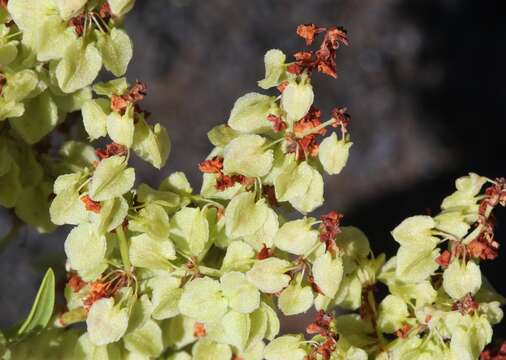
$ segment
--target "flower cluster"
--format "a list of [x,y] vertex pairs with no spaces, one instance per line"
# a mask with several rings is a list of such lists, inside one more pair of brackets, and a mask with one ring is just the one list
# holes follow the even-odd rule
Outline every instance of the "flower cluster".
[[[1,110],[8,122],[0,133],[0,205],[14,208],[20,219],[46,230],[57,225],[73,225],[65,241],[66,267],[65,306],[54,313],[54,275],[48,271],[29,317],[21,326],[0,336],[0,353],[6,359],[52,358],[61,359],[274,360],[456,359],[477,359],[493,335],[491,326],[501,321],[504,298],[495,292],[482,275],[478,263],[497,257],[499,244],[494,237],[491,215],[494,207],[506,205],[506,180],[492,180],[473,174],[456,180],[456,192],[444,199],[438,216],[418,215],[405,220],[391,232],[400,248],[390,260],[372,254],[366,235],[356,227],[343,225],[344,216],[334,210],[317,218],[308,215],[324,203],[324,174],[338,175],[346,164],[352,144],[348,127],[350,118],[344,107],[335,107],[327,120],[315,106],[312,76],[319,72],[336,78],[335,58],[340,44],[349,45],[344,29],[301,25],[296,31],[309,47],[320,37],[319,49],[295,53],[292,63],[281,50],[269,50],[265,55],[265,77],[257,84],[269,94],[249,93],[236,100],[226,124],[216,126],[207,135],[214,148],[199,165],[203,178],[200,191],[194,191],[183,172],[172,173],[156,187],[135,182],[135,169],[129,165],[132,153],[160,170],[168,158],[171,143],[163,126],[147,122],[149,114],[139,106],[148,92],[143,82],[129,83],[124,77],[94,84],[102,65],[115,76],[123,76],[132,53],[130,39],[118,26],[122,16],[132,8],[133,0],[45,0],[41,1],[11,0],[0,11],[3,21],[1,59]],[[105,148],[74,141],[65,143],[57,157],[45,160],[50,170],[46,175],[37,159],[37,148],[67,113],[80,110],[89,142],[106,139]],[[306,334],[279,335],[280,325],[277,310],[287,317],[308,312],[312,307],[318,311],[315,321],[307,326]],[[23,196],[3,191],[3,184],[17,184]],[[336,307],[347,310],[346,314],[335,314]],[[381,287],[388,289],[386,296],[379,297]],[[23,206],[36,221],[23,214]]]

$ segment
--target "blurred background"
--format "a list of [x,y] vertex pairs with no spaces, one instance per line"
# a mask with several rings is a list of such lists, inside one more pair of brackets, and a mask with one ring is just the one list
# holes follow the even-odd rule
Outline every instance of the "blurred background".
[[[349,164],[340,176],[326,178],[326,204],[318,213],[335,209],[345,214],[344,224],[358,226],[368,235],[374,250],[395,253],[396,245],[388,233],[405,217],[437,211],[442,198],[453,191],[455,178],[472,171],[491,177],[506,176],[506,165],[503,148],[506,143],[506,2],[498,0],[481,1],[477,0],[309,0],[305,1],[271,0],[140,0],[127,18],[126,27],[134,42],[135,55],[129,71],[130,80],[139,79],[147,82],[150,92],[142,107],[153,113],[151,120],[160,122],[168,128],[173,142],[173,150],[167,166],[161,172],[139,163],[138,179],[154,185],[174,170],[185,171],[197,190],[200,186],[200,175],[197,165],[211,149],[205,133],[213,126],[225,122],[236,98],[256,89],[256,83],[264,74],[263,54],[270,48],[279,48],[289,55],[303,48],[303,41],[294,34],[297,24],[312,22],[322,26],[341,25],[348,30],[352,46],[338,51],[338,81],[319,75],[315,76],[316,105],[326,115],[334,106],[347,106],[352,117],[351,130],[353,145]],[[0,256],[0,327],[9,326],[27,313],[47,263],[61,263],[63,256],[63,241],[69,229],[64,228],[52,234],[40,235],[24,229]],[[506,282],[501,279],[506,265],[506,251],[503,247],[499,260],[486,265],[486,274],[499,291],[506,295]],[[500,242],[506,238],[506,210],[497,212],[497,237]],[[0,234],[8,226],[0,211]]]

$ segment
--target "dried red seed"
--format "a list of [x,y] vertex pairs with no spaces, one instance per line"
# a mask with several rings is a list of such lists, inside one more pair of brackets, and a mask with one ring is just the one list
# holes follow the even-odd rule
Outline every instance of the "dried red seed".
[[81,200],[84,204],[87,211],[90,211],[98,214],[99,213],[100,213],[102,206],[100,202],[93,201],[88,195],[85,195],[80,198]]
[[213,159],[202,161],[199,165],[199,170],[204,173],[215,173],[217,174],[221,172],[223,168],[223,157],[216,156],[212,158]]
[[67,284],[71,289],[74,293],[76,293],[80,291],[87,283],[80,278],[77,274],[72,274],[69,279],[68,278]]
[[206,329],[204,324],[199,322],[196,322],[194,325],[194,336],[199,338],[204,337],[207,335]]
[[448,250],[444,250],[436,259],[436,262],[441,266],[445,268],[447,267],[451,259],[451,254]]
[[408,334],[412,327],[408,324],[404,324],[401,328],[396,331],[395,334],[396,336],[403,339],[407,338]]
[[256,258],[256,259],[261,260],[268,258],[273,256],[273,251],[264,244],[261,250],[257,253]]
[[275,133],[278,133],[286,129],[288,127],[287,126],[286,122],[283,121],[281,117],[277,116],[270,114],[272,115],[268,115],[267,120],[271,122]]

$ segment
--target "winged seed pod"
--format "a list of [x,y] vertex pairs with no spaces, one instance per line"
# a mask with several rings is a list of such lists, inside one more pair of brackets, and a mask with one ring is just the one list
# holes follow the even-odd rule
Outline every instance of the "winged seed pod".
[[[506,205],[506,179],[491,180],[474,174],[456,180],[456,192],[443,200],[441,213],[434,216],[418,215],[407,218],[391,232],[394,240],[400,245],[396,255],[385,262],[385,255],[373,256],[366,234],[351,226],[341,226],[343,215],[333,211],[318,217],[308,215],[324,203],[324,173],[338,175],[347,163],[352,144],[349,129],[350,118],[343,106],[334,108],[327,119],[314,105],[316,90],[311,81],[317,72],[336,78],[336,50],[349,42],[344,28],[300,25],[296,31],[309,47],[290,58],[278,49],[266,51],[264,77],[257,85],[277,94],[247,93],[234,103],[227,123],[215,126],[207,135],[214,148],[199,166],[204,178],[200,193],[194,191],[183,172],[172,173],[157,186],[137,183],[131,160],[133,154],[161,170],[172,147],[166,129],[151,121],[140,104],[148,93],[145,83],[119,78],[96,84],[97,75],[103,68],[116,77],[124,76],[132,55],[132,41],[122,28],[123,18],[134,5],[134,0],[3,0],[0,4],[0,205],[13,210],[15,217],[42,232],[52,231],[56,225],[72,225],[65,242],[67,278],[64,293],[67,305],[54,312],[54,275],[49,269],[28,317],[20,326],[0,335],[0,357],[8,359],[52,358],[65,359],[274,360],[454,359],[477,359],[492,337],[492,326],[502,321],[504,298],[493,290],[481,272],[479,263],[496,258],[499,244],[494,238],[491,212],[497,205]],[[58,154],[40,154],[44,144],[54,145],[49,135],[68,113],[80,111],[89,141],[100,139],[105,145],[101,148],[67,138]],[[278,310],[285,316],[307,313],[314,307],[318,312],[303,334],[280,334]],[[379,298],[379,281],[385,285],[387,294]]]

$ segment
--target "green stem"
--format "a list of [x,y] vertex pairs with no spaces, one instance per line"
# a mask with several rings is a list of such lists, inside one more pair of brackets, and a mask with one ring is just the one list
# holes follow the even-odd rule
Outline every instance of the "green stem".
[[308,135],[315,133],[328,126],[334,123],[335,121],[334,119],[330,119],[316,127],[312,128],[310,128],[307,130],[299,134],[296,134],[298,138],[303,138]]
[[131,263],[130,263],[128,247],[128,242],[122,225],[121,225],[116,228],[116,233],[118,240],[119,247],[120,253],[125,270],[129,273],[131,270]]

